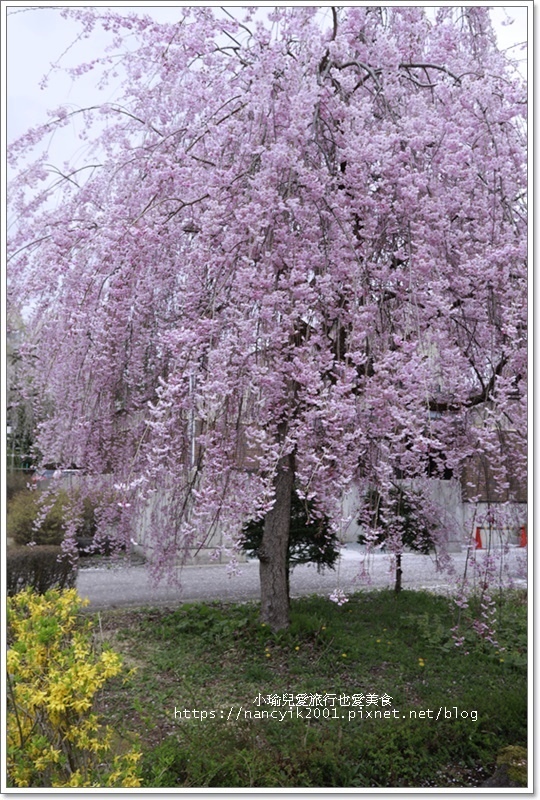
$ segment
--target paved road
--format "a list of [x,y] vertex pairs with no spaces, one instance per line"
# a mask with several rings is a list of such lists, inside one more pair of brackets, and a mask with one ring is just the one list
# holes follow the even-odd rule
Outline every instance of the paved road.
[[[260,591],[258,561],[253,560],[240,565],[238,575],[231,574],[225,565],[188,566],[178,571],[180,586],[160,585],[156,587],[152,585],[145,566],[88,568],[79,572],[77,587],[80,595],[90,600],[90,609],[129,607],[175,606],[185,602],[200,600],[219,600],[237,602],[259,598]],[[392,587],[394,578],[389,568],[389,557],[380,553],[371,556],[369,563],[369,580],[361,576],[363,553],[358,545],[349,545],[343,549],[338,568],[318,573],[315,565],[300,565],[293,570],[291,576],[291,597],[312,594],[329,594],[338,587],[347,593],[372,588]],[[456,576],[437,571],[434,561],[430,556],[406,553],[403,557],[403,588],[427,589],[439,592],[450,592],[459,576],[463,575],[466,556],[462,553],[453,555]],[[526,587],[526,550],[516,549],[510,552],[504,561],[516,586]],[[476,551],[480,564],[485,557],[485,552]]]

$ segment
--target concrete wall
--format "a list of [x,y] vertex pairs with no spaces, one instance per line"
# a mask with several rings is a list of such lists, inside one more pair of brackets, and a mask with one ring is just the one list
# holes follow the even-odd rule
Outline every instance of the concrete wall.
[[[474,505],[462,501],[460,482],[453,480],[443,480],[425,479],[412,482],[412,489],[426,491],[434,503],[442,510],[442,514],[451,533],[448,545],[450,552],[460,552],[468,546],[475,531],[475,525],[480,519],[484,519],[487,511],[485,504]],[[357,487],[353,487],[344,497],[342,505],[343,517],[350,519],[343,527],[340,538],[343,543],[357,543],[362,527],[357,524],[358,510],[360,506],[360,493]],[[187,563],[227,563],[230,559],[226,552],[220,552],[224,542],[223,531],[219,530],[198,552],[194,549],[190,551]],[[522,503],[504,507],[505,522],[506,529],[500,532],[502,537],[507,536],[510,544],[519,544],[519,527],[527,522],[527,505]],[[145,514],[141,517],[137,534],[138,550],[148,555],[151,542],[151,511],[149,507]],[[499,546],[497,536],[493,534],[493,546]]]

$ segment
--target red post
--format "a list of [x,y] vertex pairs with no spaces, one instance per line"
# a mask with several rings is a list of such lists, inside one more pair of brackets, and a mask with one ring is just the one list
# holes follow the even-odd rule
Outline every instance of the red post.
[[476,542],[475,549],[483,549],[481,534],[481,528],[477,526],[476,530],[475,539]]

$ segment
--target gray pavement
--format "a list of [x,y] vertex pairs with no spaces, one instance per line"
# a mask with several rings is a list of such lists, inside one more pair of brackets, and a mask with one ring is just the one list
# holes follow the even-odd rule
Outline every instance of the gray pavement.
[[[89,609],[97,609],[128,607],[173,607],[186,602],[218,600],[232,602],[239,602],[259,599],[259,561],[250,560],[239,565],[237,574],[232,574],[225,564],[214,564],[184,567],[175,571],[179,585],[153,585],[145,566],[102,565],[96,568],[81,569],[78,576],[77,587],[80,596],[90,599]],[[394,578],[388,555],[381,553],[372,554],[366,562],[362,547],[348,544],[343,550],[336,569],[318,572],[315,565],[299,565],[291,572],[291,597],[312,594],[329,594],[338,588],[349,594],[364,589],[393,587]],[[466,552],[452,554],[454,574],[437,570],[435,561],[431,556],[409,553],[402,556],[403,589],[421,589],[450,594],[465,569]],[[504,570],[517,587],[526,587],[527,550],[515,548],[504,557]],[[476,551],[475,556],[481,565],[486,557],[485,551]],[[471,577],[474,572],[469,562],[468,573]]]

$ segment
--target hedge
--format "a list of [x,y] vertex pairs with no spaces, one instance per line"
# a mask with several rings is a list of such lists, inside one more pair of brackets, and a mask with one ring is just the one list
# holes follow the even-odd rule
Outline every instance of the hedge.
[[60,589],[71,588],[75,585],[78,569],[59,546],[46,545],[24,546],[7,549],[7,595],[12,596],[26,588],[30,588],[39,594],[43,594],[49,589],[55,587]]

